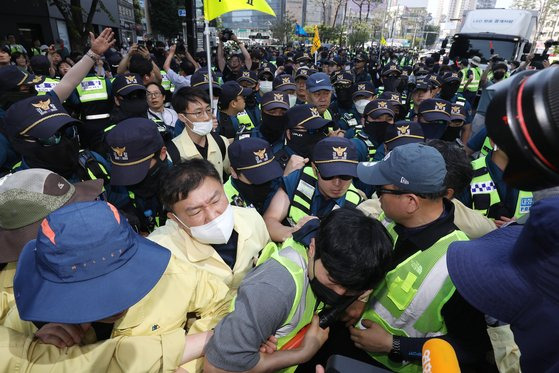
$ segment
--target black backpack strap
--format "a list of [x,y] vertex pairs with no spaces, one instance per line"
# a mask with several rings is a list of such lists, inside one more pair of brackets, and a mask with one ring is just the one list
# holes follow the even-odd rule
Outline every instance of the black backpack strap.
[[83,180],[88,180],[103,179],[105,183],[110,183],[110,176],[108,172],[105,168],[93,155],[89,150],[84,150],[79,153],[79,164],[81,167],[80,178]]
[[165,142],[165,147],[166,145],[167,152],[171,159],[173,163],[173,164],[177,164],[181,162],[181,158],[180,153],[177,147],[173,141],[171,140],[170,140]]
[[222,160],[224,160],[226,155],[226,148],[225,143],[222,137],[216,132],[212,132],[214,131],[210,132],[211,135],[216,142],[218,146],[222,156]]

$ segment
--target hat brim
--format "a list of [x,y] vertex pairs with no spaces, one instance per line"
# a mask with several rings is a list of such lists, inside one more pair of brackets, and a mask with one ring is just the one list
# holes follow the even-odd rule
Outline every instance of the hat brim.
[[422,90],[424,91],[431,90],[431,86],[426,84],[416,84],[413,90],[413,91]]
[[245,88],[243,87],[241,92],[238,94],[241,95],[244,97],[249,96],[251,93],[252,95],[253,90],[249,88]]
[[59,112],[52,115],[48,115],[41,119],[43,122],[39,124],[28,130],[25,134],[36,138],[43,139],[47,139],[52,136],[61,128],[68,124],[73,123],[82,123],[66,113]]
[[[532,306],[530,301],[537,292],[528,284],[515,266],[512,260],[513,247],[520,235],[523,227],[519,225],[513,225],[504,228],[498,229],[476,240],[455,242],[450,245],[447,254],[447,265],[451,280],[465,300],[484,313],[505,322],[511,323],[526,307]],[[529,246],[522,249],[529,249]]]
[[138,184],[140,182],[147,176],[152,158],[148,158],[148,159],[137,164],[131,165],[120,165],[116,163],[111,160],[111,185],[120,186],[125,186]]
[[274,89],[275,91],[284,92],[290,90],[296,91],[296,85],[292,83],[287,83],[289,84],[283,84],[278,86]]
[[429,122],[441,120],[448,121],[446,122],[450,121],[450,115],[447,113],[437,112],[433,111],[431,112],[426,112],[420,113],[423,117],[423,118]]
[[245,81],[243,82],[248,82],[252,84],[254,84],[258,83],[258,81],[252,78],[248,77],[241,77],[237,79],[237,83],[238,81],[239,83]]
[[366,113],[367,116],[370,116],[375,119],[384,114],[388,114],[392,116],[396,115],[395,114],[393,110],[389,109],[375,109],[377,110],[372,110]]
[[394,184],[394,181],[387,178],[384,173],[384,169],[386,166],[386,162],[382,161],[377,162],[360,162],[357,167],[357,177],[363,182],[367,184],[372,185],[378,186],[385,185]]
[[303,124],[306,130],[313,130],[322,128],[328,125],[332,121],[323,118],[321,117],[314,117]]
[[327,178],[331,177],[348,175],[353,177],[357,177],[357,163],[352,162],[336,161],[332,161],[327,163],[315,163],[319,171],[320,175]]
[[450,116],[450,121],[456,121],[460,120],[461,121],[465,121],[466,117],[463,115],[459,114],[455,114]]
[[264,165],[244,170],[240,170],[252,184],[259,185],[275,179],[281,177],[283,173],[283,171],[278,161],[274,158],[268,163]]
[[[26,243],[36,238],[42,219],[39,219],[38,221],[17,229],[4,229],[0,228],[0,257],[0,263],[8,263],[17,261]],[[74,184],[75,189],[74,193],[67,202],[62,205],[65,206],[75,202],[89,201],[93,201],[102,193],[103,183],[103,179],[98,179],[81,182]]]
[[274,101],[275,102],[271,102],[264,104],[262,104],[262,109],[269,110],[271,110],[279,108],[287,110],[290,108],[289,104],[288,104],[284,102],[280,102]]
[[170,251],[134,233],[133,244],[137,246],[137,251],[126,263],[106,274],[92,279],[74,282],[52,282],[43,278],[37,268],[35,249],[36,240],[29,242],[24,248],[19,259],[14,280],[14,291],[16,295],[16,302],[21,319],[31,321],[53,322],[74,324],[97,321],[117,314],[131,307],[147,295],[157,283],[167,268],[171,255]]
[[390,151],[399,146],[408,144],[413,143],[420,143],[424,142],[424,137],[422,136],[410,137],[412,136],[400,136],[390,141],[386,141],[384,142],[389,152]]
[[135,84],[128,85],[115,92],[116,94],[121,96],[125,96],[133,92],[141,90],[144,91],[146,91],[146,87],[140,84],[134,83]]
[[375,94],[373,92],[367,91],[357,91],[352,94],[352,99],[355,99],[355,97],[371,97]]
[[322,90],[331,91],[335,90],[334,89],[332,85],[319,85],[321,86],[317,86],[310,88],[307,87],[308,91],[312,93]]
[[42,75],[34,75],[30,74],[24,81],[22,84],[26,84],[35,85],[43,83],[46,79],[46,76]]

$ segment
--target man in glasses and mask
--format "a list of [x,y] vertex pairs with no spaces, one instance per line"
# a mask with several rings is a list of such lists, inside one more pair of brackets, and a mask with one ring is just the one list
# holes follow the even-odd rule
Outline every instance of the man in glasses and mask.
[[[239,288],[233,311],[217,325],[214,335],[206,347],[204,372],[277,371],[284,368],[289,372],[294,372],[295,366],[310,359],[327,338],[328,330],[320,328],[315,312],[325,309],[342,309],[376,284],[384,275],[391,260],[391,241],[381,224],[356,209],[339,208],[331,212],[321,220],[312,219],[278,250],[264,251],[257,267],[249,273]],[[281,351],[283,347],[304,327],[311,323],[300,348]],[[278,350],[270,354],[259,353],[260,344],[271,335],[276,336]]]
[[363,201],[362,192],[358,191],[352,184],[352,180],[356,176],[357,154],[355,147],[349,139],[338,137],[330,137],[317,142],[312,151],[311,164],[284,177],[282,186],[276,193],[264,215],[265,222],[272,239],[277,242],[283,242],[304,225],[312,217],[323,217],[334,208],[341,207],[355,207]]

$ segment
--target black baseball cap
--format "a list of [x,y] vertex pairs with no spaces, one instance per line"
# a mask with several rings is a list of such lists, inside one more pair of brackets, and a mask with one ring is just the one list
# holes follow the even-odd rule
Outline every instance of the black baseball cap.
[[334,86],[342,84],[346,85],[350,85],[353,84],[353,74],[352,74],[348,72],[340,72],[334,76],[332,83]]
[[299,63],[300,62],[307,62],[311,60],[311,58],[308,52],[298,52],[295,56],[295,61]]
[[276,91],[272,91],[264,94],[261,101],[261,106],[263,110],[270,110],[278,108],[283,108],[281,109],[289,110],[290,107],[288,94],[284,92]]
[[357,172],[358,156],[356,148],[352,141],[346,138],[340,137],[328,137],[317,142],[313,148],[312,155],[312,161],[318,169],[320,175],[327,178],[337,176],[350,175],[348,176],[357,177]]
[[274,79],[276,68],[277,67],[270,63],[268,63],[260,68],[258,71],[258,78],[261,79],[264,75],[265,74],[269,74]]
[[374,95],[374,91],[375,89],[373,84],[369,81],[362,81],[364,82],[359,82],[354,84],[352,88],[352,98],[355,99],[355,98],[360,96],[367,97],[371,97]]
[[[56,95],[43,95],[28,98],[15,103],[8,109],[4,118],[5,125],[4,126],[8,135],[13,138],[19,135],[28,136],[40,139],[47,139],[55,134],[61,128],[70,123],[81,123],[66,112]],[[0,68],[2,70],[7,68]]]
[[381,75],[384,76],[391,74],[394,74],[401,75],[401,71],[400,67],[396,64],[392,62],[390,63],[389,63],[383,67]]
[[287,128],[292,129],[299,125],[303,124],[307,130],[313,130],[317,129],[322,128],[331,123],[331,121],[323,118],[320,115],[317,108],[313,105],[307,104],[300,105],[296,105],[288,110],[286,113],[287,119]]
[[394,125],[388,126],[386,130],[384,139],[384,143],[387,147],[389,152],[395,148],[395,147],[411,143],[416,143],[424,142],[425,140],[423,133],[422,127],[419,123],[410,121],[397,121]]
[[427,81],[424,79],[418,79],[415,84],[414,91],[420,90],[424,91],[428,91],[431,90],[432,85]]
[[222,109],[226,109],[229,105],[231,101],[235,100],[239,96],[246,97],[252,93],[252,89],[248,88],[243,88],[238,82],[234,81],[226,81],[221,87],[221,92],[218,103]]
[[365,107],[363,114],[369,116],[373,118],[377,118],[381,115],[388,114],[394,117],[395,113],[392,109],[390,102],[387,100],[382,100],[376,99],[369,102]]
[[359,53],[354,57],[354,61],[359,62],[366,62],[368,59],[365,54],[361,53]]
[[4,67],[0,68],[0,91],[8,91],[12,90],[21,85],[25,84],[34,85],[42,83],[47,77],[40,75],[35,75],[26,73],[21,70],[14,65]]
[[280,91],[292,90],[296,90],[296,87],[295,82],[292,76],[288,74],[281,74],[276,77],[273,82],[273,90]]
[[283,172],[279,163],[276,159],[269,143],[263,139],[255,138],[246,138],[233,142],[228,148],[228,154],[231,165],[237,172],[241,172],[253,184],[259,185],[275,179],[282,176]]
[[129,118],[118,123],[107,135],[105,141],[111,147],[110,158],[112,166],[111,171],[111,185],[133,185],[139,183],[147,176],[150,166],[151,160],[156,152],[160,150],[164,145],[162,137],[159,133],[157,125],[153,121],[143,118]]
[[[209,90],[209,76],[206,69],[198,69],[191,77],[191,87],[196,88],[200,88],[204,90]],[[214,79],[215,75],[212,73],[212,81],[213,93],[218,97],[221,93],[221,88]]]
[[462,74],[459,70],[458,72],[449,72],[445,73],[442,77],[442,82],[444,83],[448,83],[457,81],[460,82],[462,78]]
[[112,83],[112,91],[114,95],[125,96],[135,91],[140,90],[145,91],[146,89],[143,84],[143,80],[139,74],[125,73],[127,74],[118,74]]
[[243,81],[250,82],[248,83],[254,84],[258,83],[258,75],[256,71],[251,71],[253,70],[249,71],[242,71],[241,75],[237,80],[239,83]]

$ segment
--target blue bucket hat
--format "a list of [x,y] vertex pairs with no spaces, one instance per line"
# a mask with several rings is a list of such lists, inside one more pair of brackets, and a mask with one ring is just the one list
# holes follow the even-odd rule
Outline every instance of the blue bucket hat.
[[363,162],[358,165],[357,170],[358,178],[365,183],[376,186],[388,185],[392,184],[401,189],[407,191],[414,193],[438,193],[445,189],[446,164],[442,156],[435,148],[419,143],[413,143],[395,147],[391,152],[387,153],[383,160],[378,162]]
[[171,255],[168,250],[136,234],[126,220],[114,206],[103,201],[75,203],[61,208],[50,214],[43,220],[36,239],[27,243],[20,255],[14,280],[15,301],[22,320],[78,324],[100,320],[117,314],[131,307],[143,298],[157,283],[167,267]]
[[498,229],[476,240],[451,243],[447,253],[447,264],[450,278],[464,299],[484,313],[510,324],[517,344],[522,352],[521,361],[522,369],[541,372],[554,370],[549,368],[556,363],[556,354],[559,335],[553,331],[559,328],[559,273],[558,269],[559,256],[559,197],[555,196],[536,202],[530,209],[529,217],[525,225],[512,225]]

